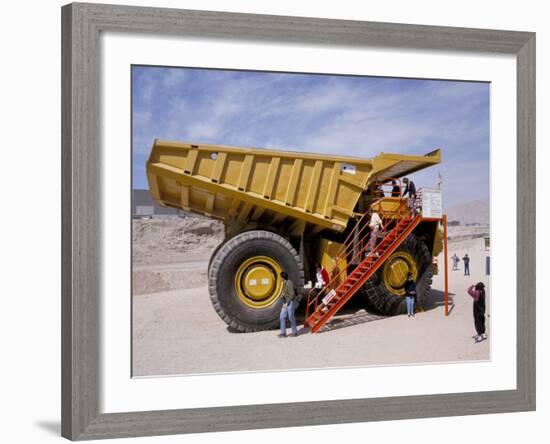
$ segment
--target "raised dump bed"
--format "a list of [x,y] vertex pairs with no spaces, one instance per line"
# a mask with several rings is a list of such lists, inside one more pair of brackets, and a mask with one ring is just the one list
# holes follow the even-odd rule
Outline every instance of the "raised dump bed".
[[[378,183],[386,185],[395,179],[441,162],[439,149],[424,156],[408,156],[383,153],[371,159],[308,153],[185,143],[156,140],[147,163],[147,175],[152,197],[161,205],[193,212],[222,220],[226,226],[225,240],[211,256],[208,273],[210,298],[217,313],[232,328],[242,331],[253,331],[276,327],[283,300],[281,272],[286,271],[300,294],[306,281],[316,281],[315,265],[319,264],[333,275],[341,264],[350,263],[340,253],[345,240],[360,227],[359,215],[374,204]],[[404,310],[402,277],[409,271],[415,276],[420,300],[430,290],[432,255],[435,251],[436,222],[415,224],[403,245],[399,246],[365,285],[365,292],[371,303],[387,314],[395,314]],[[401,205],[403,198],[378,200],[383,217]]]
[[386,173],[396,177],[439,162],[439,152],[424,156],[402,156],[385,153],[371,159],[258,149],[242,148],[214,145],[199,145],[156,140],[147,163],[147,173],[152,197],[161,205],[177,208],[221,219],[229,226],[232,219],[237,218],[242,222],[263,220],[262,225],[280,224],[287,218],[303,221],[311,226],[317,226],[317,230],[326,228],[340,232],[344,231],[360,196],[367,188],[368,183]]
[[365,188],[373,166],[370,160],[331,156],[320,157],[312,154],[219,146],[184,144],[156,141],[149,160],[147,171],[152,196],[161,204],[199,213],[227,221],[238,214],[242,220],[248,219],[257,220],[261,217],[279,223],[286,218],[299,219],[311,224],[343,232],[361,193]]

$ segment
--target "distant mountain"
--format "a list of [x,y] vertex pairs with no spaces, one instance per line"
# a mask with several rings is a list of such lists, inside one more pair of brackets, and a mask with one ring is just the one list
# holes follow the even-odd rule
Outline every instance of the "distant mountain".
[[483,199],[481,200],[476,200],[457,205],[447,210],[447,215],[448,221],[458,220],[462,226],[463,225],[471,223],[490,224],[490,203],[489,199]]

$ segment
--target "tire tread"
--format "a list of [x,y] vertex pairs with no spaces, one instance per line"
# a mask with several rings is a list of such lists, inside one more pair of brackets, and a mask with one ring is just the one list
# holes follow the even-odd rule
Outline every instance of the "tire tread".
[[273,328],[273,325],[265,326],[254,326],[237,323],[224,309],[220,301],[217,289],[217,277],[222,263],[225,257],[235,248],[245,242],[253,240],[269,240],[278,243],[291,253],[299,268],[299,280],[297,287],[297,292],[302,290],[304,282],[304,272],[302,262],[298,253],[288,240],[277,234],[266,230],[254,230],[241,233],[228,240],[215,251],[214,256],[210,261],[210,265],[208,271],[208,286],[210,299],[215,311],[226,324],[233,329],[240,332],[251,332],[264,330]]
[[[368,301],[376,310],[385,315],[396,315],[406,313],[406,302],[404,297],[392,294],[385,287],[381,278],[381,268],[377,273],[366,282],[364,288]],[[433,270],[431,266],[431,255],[425,243],[416,238],[415,234],[410,234],[398,249],[410,252],[416,260],[422,262],[419,271],[419,277],[417,280],[417,304],[422,304],[426,299],[431,289],[433,278]]]

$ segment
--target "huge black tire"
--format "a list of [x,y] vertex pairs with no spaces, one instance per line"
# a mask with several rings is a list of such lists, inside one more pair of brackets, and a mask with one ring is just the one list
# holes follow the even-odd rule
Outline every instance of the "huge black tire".
[[283,302],[281,294],[275,295],[275,299],[267,306],[258,308],[245,304],[237,292],[235,278],[239,269],[244,262],[251,258],[261,256],[268,257],[277,263],[281,269],[287,272],[295,287],[299,292],[303,288],[304,278],[302,263],[298,254],[291,244],[285,239],[277,234],[268,231],[254,230],[239,234],[222,244],[212,257],[208,271],[209,291],[212,304],[218,314],[232,329],[243,332],[248,332],[272,329],[278,326],[280,312]]
[[[410,254],[414,259],[418,271],[418,275],[416,283],[417,305],[422,306],[428,295],[431,289],[433,275],[432,260],[430,252],[424,242],[420,240],[412,233],[396,251],[403,251]],[[364,287],[368,303],[375,309],[382,314],[387,315],[397,315],[406,313],[406,304],[405,297],[395,294],[387,288],[382,277],[383,269],[383,265],[373,277],[368,280]]]

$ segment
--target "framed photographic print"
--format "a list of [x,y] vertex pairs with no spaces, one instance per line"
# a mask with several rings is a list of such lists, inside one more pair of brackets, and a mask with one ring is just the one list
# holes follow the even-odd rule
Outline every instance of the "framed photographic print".
[[63,167],[62,434],[73,440],[277,427],[531,410],[535,409],[535,169],[535,37],[533,33],[72,3],[63,8]]

